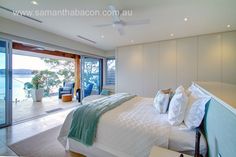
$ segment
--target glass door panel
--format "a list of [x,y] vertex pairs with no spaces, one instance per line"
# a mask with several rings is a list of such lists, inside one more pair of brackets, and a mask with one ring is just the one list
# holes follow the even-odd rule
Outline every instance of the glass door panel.
[[100,59],[88,57],[82,57],[82,92],[82,96],[88,96],[86,90],[88,88],[89,84],[93,84],[93,86],[91,94],[99,94],[101,90],[102,82],[102,60]]
[[4,125],[6,122],[6,103],[5,99],[6,95],[6,42],[2,41],[0,41],[0,125]]
[[0,39],[0,127],[3,127],[9,125],[11,122],[11,114],[10,110],[11,106],[10,101],[11,96],[10,89],[10,79],[11,79],[9,70],[10,68],[10,54],[9,45],[8,47],[9,42],[4,40]]

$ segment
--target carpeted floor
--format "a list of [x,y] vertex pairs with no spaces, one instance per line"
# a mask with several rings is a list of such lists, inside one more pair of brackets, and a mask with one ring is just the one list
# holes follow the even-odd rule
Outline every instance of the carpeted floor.
[[62,145],[57,141],[57,137],[59,134],[60,128],[61,126],[54,128],[34,136],[29,138],[13,144],[9,146],[16,154],[20,156],[35,157],[86,157],[84,156],[76,153],[70,152],[66,152]]

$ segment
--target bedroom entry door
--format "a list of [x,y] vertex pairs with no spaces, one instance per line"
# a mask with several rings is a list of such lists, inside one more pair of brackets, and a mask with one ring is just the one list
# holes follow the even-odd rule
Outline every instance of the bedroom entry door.
[[92,93],[90,94],[99,94],[102,88],[102,59],[97,58],[89,57],[82,56],[81,59],[81,77],[82,97],[84,97],[86,92],[88,91],[85,91],[89,85],[89,84],[93,84]]
[[11,42],[0,38],[0,128],[10,125],[12,120],[11,107],[12,109],[11,98],[12,87],[11,80],[11,57]]

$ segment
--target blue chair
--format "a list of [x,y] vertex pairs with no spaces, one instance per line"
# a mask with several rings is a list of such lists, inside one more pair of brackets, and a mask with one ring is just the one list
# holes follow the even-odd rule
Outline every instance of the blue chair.
[[61,99],[63,94],[72,94],[73,97],[74,93],[74,89],[75,83],[73,82],[63,82],[63,87],[60,87],[59,90],[59,99]]
[[84,97],[86,97],[90,95],[91,95],[94,84],[90,83],[92,84],[90,84],[85,88],[84,93]]
[[[91,83],[89,84],[88,85],[84,90],[84,97],[91,95],[94,84]],[[76,94],[76,98],[78,101],[79,103],[81,101],[81,97],[80,94],[81,90],[79,89],[77,89]]]

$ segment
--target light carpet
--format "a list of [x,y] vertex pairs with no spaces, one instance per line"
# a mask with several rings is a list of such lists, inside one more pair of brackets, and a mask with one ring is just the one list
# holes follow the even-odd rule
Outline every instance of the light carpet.
[[20,156],[35,157],[85,157],[83,155],[67,151],[65,151],[64,147],[57,141],[57,137],[59,134],[59,133],[61,126],[59,126],[41,133],[29,138],[13,144],[9,146],[16,154]]

